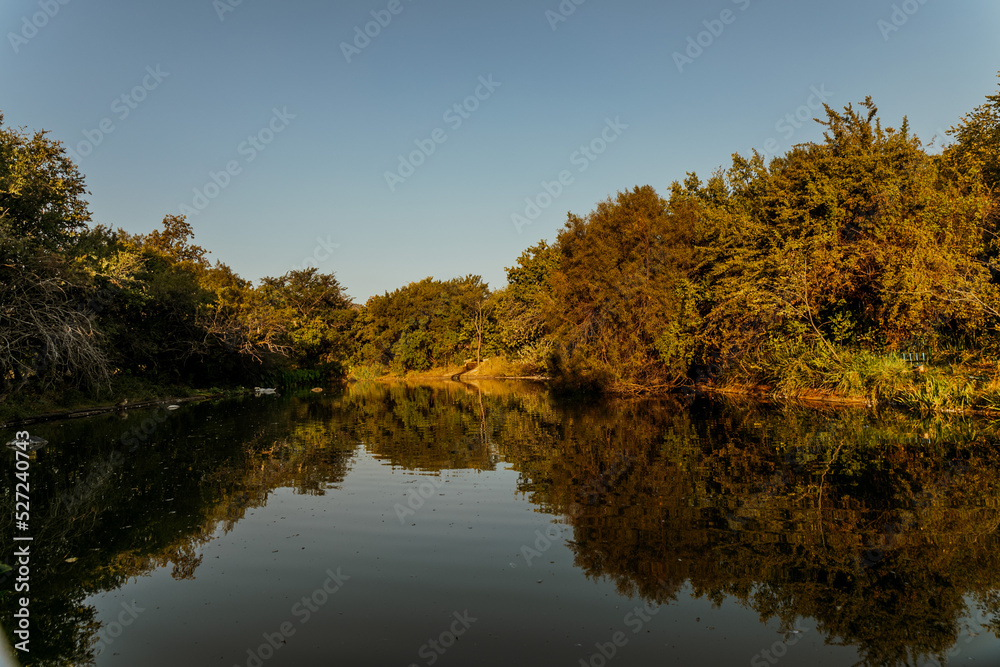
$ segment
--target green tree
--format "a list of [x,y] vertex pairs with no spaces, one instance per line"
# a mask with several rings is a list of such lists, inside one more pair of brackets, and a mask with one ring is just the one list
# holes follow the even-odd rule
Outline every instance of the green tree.
[[986,268],[976,260],[988,238],[983,225],[991,203],[983,187],[971,180],[946,178],[938,163],[909,132],[905,118],[899,131],[881,126],[874,103],[868,98],[858,111],[849,105],[841,114],[827,107],[825,143],[799,145],[767,166],[756,153],[749,161],[736,155],[726,177],[727,194],[713,210],[712,251],[701,270],[709,297],[704,340],[708,347],[737,359],[749,354],[761,363],[779,347],[799,356],[815,345],[836,358],[838,346],[844,345],[874,350],[891,349],[917,338],[932,342],[945,333],[979,328],[988,310],[962,298],[971,292],[992,303],[995,297]]
[[986,96],[987,101],[962,118],[959,124],[951,128],[948,133],[956,139],[956,143],[949,147],[946,153],[965,169],[973,167],[981,172],[986,185],[995,191],[1000,187],[1000,92]]
[[12,384],[22,388],[31,383],[48,386],[66,379],[97,385],[106,381],[109,373],[108,361],[100,346],[100,336],[80,304],[88,288],[85,277],[74,269],[71,256],[57,253],[70,249],[78,233],[89,219],[83,178],[58,142],[48,139],[43,131],[31,135],[4,127],[0,113],[0,401]]
[[696,290],[688,275],[694,270],[694,230],[689,217],[672,214],[668,205],[650,186],[643,186],[603,202],[585,219],[571,214],[555,245],[557,262],[549,281],[553,293],[548,317],[558,349],[558,362],[562,373],[602,384],[619,392],[668,387],[684,380],[694,351],[691,333],[697,325]]
[[351,352],[350,332],[356,314],[349,296],[334,275],[320,273],[314,267],[289,272],[277,278],[269,277],[263,279],[253,302],[253,308],[264,311],[253,315],[260,322],[267,322],[265,328],[278,335],[271,337],[274,348],[284,351],[295,368],[334,367],[339,373]]
[[52,250],[64,248],[71,243],[75,233],[84,228],[90,220],[90,215],[83,197],[86,193],[84,179],[59,142],[48,139],[44,130],[33,134],[4,127],[2,113],[0,113],[0,235],[24,241],[29,247],[40,247]]
[[496,342],[502,352],[509,357],[539,364],[544,364],[551,347],[546,313],[551,309],[551,293],[550,278],[558,260],[553,247],[544,240],[522,252],[514,266],[506,269],[507,285],[495,293],[497,327]]
[[460,363],[487,344],[491,327],[489,315],[490,293],[488,287],[479,276],[471,275],[447,281],[440,281],[429,278],[412,283],[393,292],[370,298],[358,317],[354,334],[359,346],[355,362],[391,368],[395,372],[420,371]]

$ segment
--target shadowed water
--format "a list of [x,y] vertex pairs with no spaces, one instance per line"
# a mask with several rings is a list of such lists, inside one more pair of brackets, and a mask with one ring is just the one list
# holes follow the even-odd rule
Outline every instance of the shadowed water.
[[[999,611],[1000,460],[993,426],[968,420],[916,420],[908,417],[676,400],[557,402],[540,384],[358,384],[338,393],[252,397],[30,427],[50,443],[31,454],[31,653],[19,655],[25,665],[501,665],[878,665],[993,664],[1000,652],[994,632]],[[2,563],[13,563],[14,452],[3,447],[5,478],[1,484]],[[14,577],[1,573],[2,623],[13,643]]]

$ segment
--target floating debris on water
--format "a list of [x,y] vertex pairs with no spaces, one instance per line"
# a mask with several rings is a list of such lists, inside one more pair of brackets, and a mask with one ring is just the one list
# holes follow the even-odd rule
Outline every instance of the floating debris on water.
[[48,444],[48,441],[38,436],[31,436],[26,440],[12,440],[6,443],[8,447],[23,451],[34,451],[39,449]]

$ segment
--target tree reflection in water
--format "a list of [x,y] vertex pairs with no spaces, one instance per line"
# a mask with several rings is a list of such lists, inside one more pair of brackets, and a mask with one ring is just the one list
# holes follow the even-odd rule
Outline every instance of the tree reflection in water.
[[[248,400],[200,405],[172,414],[139,450],[121,457],[120,434],[131,426],[112,417],[36,427],[53,445],[37,453],[33,468],[33,665],[91,663],[99,625],[85,598],[170,564],[175,578],[197,578],[198,547],[231,528],[278,487],[318,496],[335,490],[348,475],[359,446],[390,466],[431,472],[452,469],[493,470],[503,461],[519,472],[518,491],[541,510],[563,519],[575,562],[589,577],[611,579],[622,594],[668,604],[688,586],[695,596],[719,602],[731,597],[790,632],[801,619],[811,619],[828,642],[855,646],[867,665],[904,665],[954,652],[970,617],[983,618],[994,635],[1000,606],[1000,559],[998,545],[1000,466],[995,427],[969,419],[915,421],[912,417],[703,402],[687,406],[671,399],[560,403],[535,383],[357,384],[334,397],[310,395],[270,401]],[[14,491],[3,486],[0,526],[9,535]],[[13,609],[12,581],[3,582],[2,623],[10,629]],[[12,560],[5,540],[2,562]]]

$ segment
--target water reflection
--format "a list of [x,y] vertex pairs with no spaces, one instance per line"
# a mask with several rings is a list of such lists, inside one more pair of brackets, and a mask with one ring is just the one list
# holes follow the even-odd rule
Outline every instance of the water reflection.
[[[1000,466],[995,427],[971,420],[916,421],[895,414],[833,413],[698,401],[689,407],[671,399],[568,403],[555,401],[535,383],[436,384],[358,384],[335,396],[262,397],[185,407],[166,416],[150,411],[38,426],[31,431],[53,444],[32,454],[32,611],[35,624],[30,665],[93,664],[99,627],[87,597],[167,567],[176,580],[195,580],[202,564],[201,547],[229,531],[280,487],[311,497],[333,493],[344,483],[360,450],[391,468],[435,473],[460,469],[492,471],[505,464],[518,472],[516,492],[563,525],[549,539],[568,540],[577,567],[590,578],[612,580],[621,595],[667,604],[689,595],[720,603],[732,599],[757,611],[762,621],[777,620],[789,639],[807,618],[829,643],[853,646],[866,665],[918,664],[960,650],[971,617],[982,619],[994,634],[1000,607],[1000,559],[998,545]],[[13,489],[4,480],[0,508],[4,563],[11,563]],[[14,604],[10,574],[3,583],[2,624],[10,628]],[[526,560],[546,545],[527,542]]]

